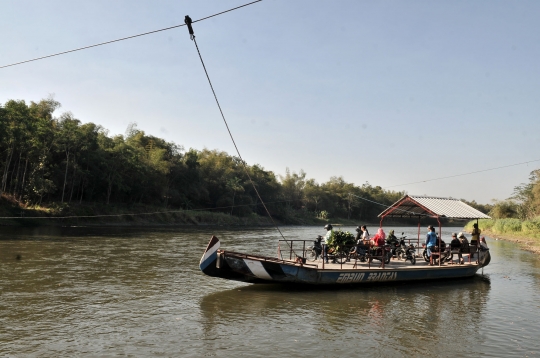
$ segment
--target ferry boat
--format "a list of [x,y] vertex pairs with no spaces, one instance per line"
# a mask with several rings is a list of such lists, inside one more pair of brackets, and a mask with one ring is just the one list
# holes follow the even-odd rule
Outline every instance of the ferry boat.
[[[465,259],[464,263],[443,260],[442,254],[437,253],[433,256],[439,256],[437,265],[418,259],[415,263],[398,260],[393,260],[387,265],[381,256],[380,262],[372,261],[372,257],[363,263],[356,259],[344,260],[340,263],[325,263],[322,259],[318,262],[310,263],[306,261],[306,244],[312,240],[279,240],[278,257],[272,257],[235,252],[221,249],[220,239],[213,235],[200,261],[200,269],[208,276],[251,283],[274,283],[319,285],[368,284],[426,280],[441,280],[470,277],[474,276],[478,271],[489,264],[491,257],[487,248],[480,246],[468,253],[464,253]],[[457,199],[406,195],[380,214],[381,226],[385,217],[419,217],[417,244],[420,244],[420,220],[428,218],[437,220],[439,224],[439,237],[442,238],[440,218],[469,219],[481,219],[489,217]],[[471,253],[475,253],[475,258],[471,259]]]

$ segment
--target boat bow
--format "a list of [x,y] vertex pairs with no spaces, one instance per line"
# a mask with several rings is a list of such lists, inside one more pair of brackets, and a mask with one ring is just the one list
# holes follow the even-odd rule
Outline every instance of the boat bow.
[[220,241],[216,236],[212,236],[212,237],[202,257],[199,265],[201,270],[206,274],[212,276],[216,275],[212,274],[215,269],[215,262],[217,259],[217,251],[220,247]]

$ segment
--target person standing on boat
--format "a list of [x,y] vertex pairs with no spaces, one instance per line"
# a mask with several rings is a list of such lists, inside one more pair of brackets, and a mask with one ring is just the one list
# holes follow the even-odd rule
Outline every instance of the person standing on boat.
[[473,245],[478,245],[478,244],[480,237],[481,231],[478,227],[478,224],[476,223],[474,224],[473,225],[473,229],[471,233],[472,237],[471,238],[470,244]]
[[432,251],[433,251],[437,241],[437,235],[436,235],[434,227],[430,224],[428,227],[428,233],[426,237],[426,241],[425,246],[426,244],[427,256],[429,257],[430,261],[430,265],[432,265],[431,257]]
[[473,225],[473,229],[471,233],[471,238],[470,242],[471,250],[471,258],[474,257],[474,254],[478,249],[479,242],[481,230],[478,228],[478,224],[476,223],[474,224]]
[[325,263],[329,263],[328,256],[328,245],[330,242],[333,235],[333,228],[331,224],[327,224],[324,228],[328,231],[327,232],[324,238],[325,247],[324,248],[324,260],[327,262]]

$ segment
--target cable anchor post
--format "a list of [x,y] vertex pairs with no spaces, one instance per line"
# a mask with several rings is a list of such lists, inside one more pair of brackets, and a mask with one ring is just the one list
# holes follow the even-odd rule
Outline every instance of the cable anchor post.
[[187,15],[186,16],[184,21],[188,28],[189,33],[190,35],[190,39],[193,40],[195,39],[194,31],[192,27],[192,22],[193,22],[191,18]]

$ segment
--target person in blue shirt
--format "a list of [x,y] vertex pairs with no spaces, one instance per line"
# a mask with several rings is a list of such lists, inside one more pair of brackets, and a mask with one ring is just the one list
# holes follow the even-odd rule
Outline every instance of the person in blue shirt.
[[431,225],[429,225],[428,228],[429,231],[426,237],[426,243],[425,243],[427,251],[427,254],[430,259],[430,265],[432,265],[431,255],[437,241],[437,235],[436,235],[434,227]]

